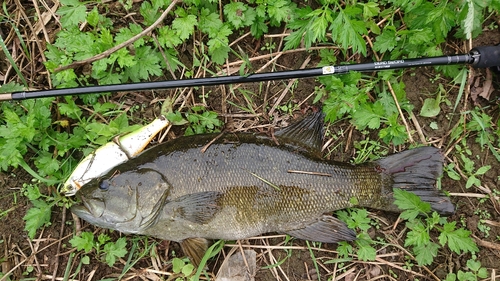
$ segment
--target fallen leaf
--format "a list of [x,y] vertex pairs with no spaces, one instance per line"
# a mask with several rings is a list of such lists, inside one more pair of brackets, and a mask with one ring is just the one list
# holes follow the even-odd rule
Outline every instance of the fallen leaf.
[[486,79],[484,83],[483,84],[483,89],[479,96],[489,101],[491,93],[493,92],[492,83],[492,74],[490,70],[491,69],[486,69]]

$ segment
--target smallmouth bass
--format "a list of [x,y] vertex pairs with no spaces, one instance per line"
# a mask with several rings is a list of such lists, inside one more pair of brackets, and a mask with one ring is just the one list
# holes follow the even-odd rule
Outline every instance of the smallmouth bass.
[[[270,232],[286,233],[297,238],[328,243],[355,240],[356,233],[339,220],[330,215],[333,211],[350,207],[366,207],[390,211],[399,211],[393,203],[393,188],[400,188],[415,193],[441,214],[448,215],[455,211],[450,199],[435,189],[435,181],[442,173],[443,157],[437,148],[429,147],[420,147],[389,156],[373,162],[356,165],[324,160],[318,155],[322,141],[323,115],[316,112],[299,122],[277,132],[274,138],[246,133],[225,134],[217,138],[213,135],[199,135],[178,138],[147,150],[135,158],[116,167],[103,177],[91,181],[83,186],[77,193],[82,203],[71,208],[72,212],[92,224],[126,233],[140,234],[180,242],[186,254],[190,255],[196,265],[206,248],[205,239],[237,240]],[[202,153],[201,148],[210,143],[209,147]]]

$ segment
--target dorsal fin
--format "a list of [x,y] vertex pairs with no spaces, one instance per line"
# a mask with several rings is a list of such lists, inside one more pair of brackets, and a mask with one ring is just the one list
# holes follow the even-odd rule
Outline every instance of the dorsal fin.
[[275,136],[285,140],[289,143],[294,143],[300,146],[312,149],[316,153],[320,154],[323,141],[324,123],[323,125],[324,114],[320,111],[313,113],[308,115],[300,121],[292,124],[286,127],[281,129],[275,133]]

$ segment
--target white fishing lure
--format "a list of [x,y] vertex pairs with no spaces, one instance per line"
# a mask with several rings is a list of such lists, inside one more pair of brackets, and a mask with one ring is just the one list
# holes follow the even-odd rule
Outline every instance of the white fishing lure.
[[102,146],[83,159],[77,166],[64,185],[61,191],[65,196],[73,196],[85,184],[91,180],[102,176],[118,165],[126,162],[130,159],[140,154],[156,135],[163,129],[167,127],[170,123],[164,116],[161,116],[149,124],[139,129],[121,137],[117,137],[112,141]]

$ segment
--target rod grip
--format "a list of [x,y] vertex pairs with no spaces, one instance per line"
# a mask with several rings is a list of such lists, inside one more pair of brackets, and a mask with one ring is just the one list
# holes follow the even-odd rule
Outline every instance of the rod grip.
[[13,100],[12,95],[13,94],[9,93],[7,94],[0,94],[0,101],[2,101]]
[[474,58],[474,62],[472,64],[473,67],[478,68],[486,68],[491,67],[495,69],[500,69],[500,44],[493,46],[482,46],[471,49],[471,54]]

